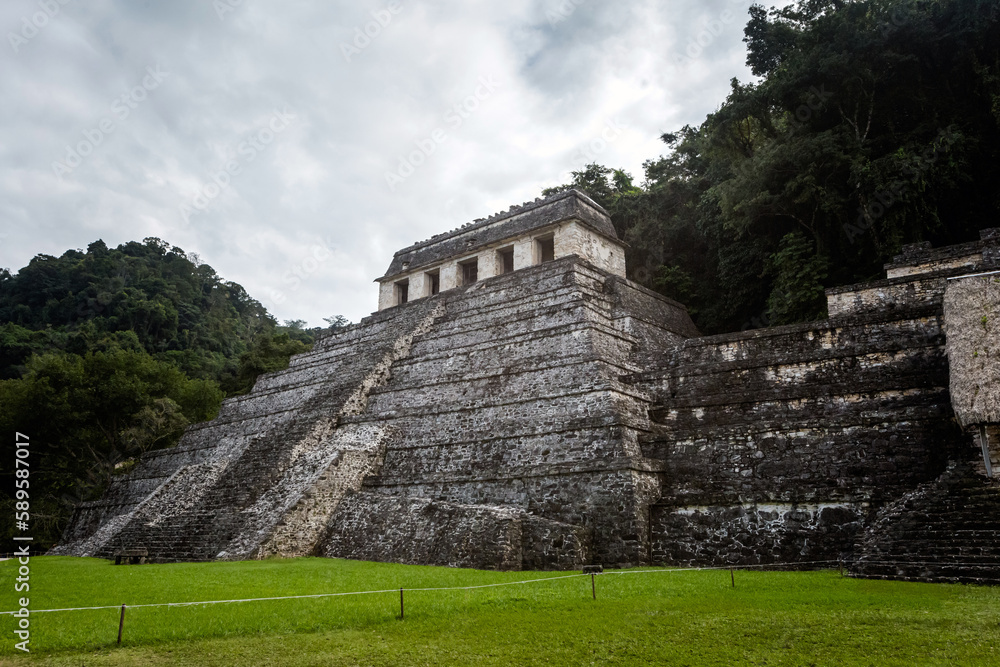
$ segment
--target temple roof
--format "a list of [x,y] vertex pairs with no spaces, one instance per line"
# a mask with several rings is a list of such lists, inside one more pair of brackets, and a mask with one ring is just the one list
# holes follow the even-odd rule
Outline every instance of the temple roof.
[[448,232],[440,234],[397,251],[382,280],[454,257],[473,253],[478,248],[510,238],[520,236],[540,228],[569,219],[575,219],[604,236],[618,240],[616,232],[606,211],[582,191],[570,189],[517,206],[512,206],[508,211],[495,214],[486,219],[479,219]]

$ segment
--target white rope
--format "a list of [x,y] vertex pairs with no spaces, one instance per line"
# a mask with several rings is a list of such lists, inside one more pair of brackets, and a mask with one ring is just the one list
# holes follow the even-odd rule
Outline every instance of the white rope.
[[[240,599],[183,602],[153,603],[124,605],[129,608],[175,607],[265,601],[320,598],[356,595],[395,593],[401,589],[394,589],[286,596]],[[735,569],[766,568],[838,563],[843,561],[831,560],[757,564],[745,565],[693,567],[619,571],[596,573],[606,575],[621,575],[725,570]],[[471,590],[554,581],[564,579],[586,577],[588,573],[538,578],[534,579],[469,586],[453,587],[404,588],[405,591],[422,592]],[[34,610],[29,613],[46,613],[91,610],[120,609],[121,605]],[[871,564],[880,563],[897,563],[896,561],[864,561]],[[12,615],[20,612],[14,611],[0,611],[0,615]],[[921,562],[909,562],[909,564],[929,564]],[[946,563],[950,565],[960,565],[968,563]],[[908,562],[897,562],[902,565]]]
[[[124,605],[130,609],[148,607],[175,607],[231,603],[277,600],[315,598],[355,595],[390,593],[398,592],[399,588],[374,591],[361,591],[305,595],[225,600],[181,602],[137,604],[132,605],[128,604]],[[122,605],[36,610],[30,610],[30,614],[40,613],[87,610],[120,609]],[[19,613],[15,611],[1,611],[0,615]]]
[[677,568],[666,568],[605,572],[602,574],[611,575],[624,575],[669,572],[667,573],[702,571],[713,571],[744,570],[752,568],[768,568],[790,566],[795,566],[836,563],[841,562],[836,560],[828,560],[824,561],[794,562],[781,563],[746,564],[717,566],[708,566]]
[[418,588],[406,588],[405,591],[436,591],[459,590],[468,590],[495,587],[551,581],[562,579],[583,577],[589,575],[585,574],[575,574],[571,575],[566,575],[511,582],[503,582],[491,584],[461,587]]
[[[174,607],[246,602],[332,597],[341,596],[392,593],[397,593],[400,589],[396,588],[373,591],[361,591],[319,594],[224,600],[160,603],[137,604],[133,605],[125,604],[128,609],[150,607]],[[461,587],[419,588],[404,588],[405,591],[433,591],[464,590],[533,583],[585,576],[581,574],[550,577],[512,582],[502,582],[491,584]],[[89,610],[120,609],[121,605],[35,610],[30,610],[30,613],[42,613]],[[0,615],[19,613],[15,611],[1,611]]]
[[966,278],[979,277],[992,275],[1000,273],[1000,271],[988,271],[990,272],[985,272],[970,274],[948,277],[947,279],[948,281]]
[[997,567],[997,561],[987,562],[968,562],[946,561],[920,561],[898,560],[859,560],[850,563],[852,567],[856,567],[871,564],[886,564],[906,566],[907,565],[924,565],[951,566],[968,566],[991,567]]

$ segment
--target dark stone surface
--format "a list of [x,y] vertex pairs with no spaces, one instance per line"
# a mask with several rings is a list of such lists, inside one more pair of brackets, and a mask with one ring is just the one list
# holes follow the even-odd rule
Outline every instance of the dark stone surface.
[[836,505],[797,505],[793,504],[709,506],[679,510],[666,503],[653,505],[651,521],[653,532],[652,559],[654,563],[677,565],[700,566],[815,563],[826,560],[828,568],[849,553],[865,519],[860,509]]
[[[847,570],[851,576],[907,580],[1000,585],[1000,486],[975,473],[970,463],[955,462],[935,481],[920,486],[883,508],[856,546]],[[976,454],[970,450],[969,458]]]
[[[943,570],[934,565],[945,531],[939,526],[932,539],[919,539],[904,527],[926,519],[934,502],[949,495],[939,487],[949,478],[952,490],[974,488],[966,508],[953,505],[949,517],[958,526],[970,519],[981,528],[961,553],[981,553],[991,567],[1000,568],[997,525],[972,518],[1000,501],[997,485],[977,480],[966,462],[976,455],[954,418],[949,391],[949,370],[942,302],[948,276],[998,268],[990,253],[993,241],[983,241],[938,250],[921,243],[907,248],[892,267],[905,276],[827,291],[835,318],[822,322],[687,340],[644,372],[628,378],[652,398],[650,433],[640,440],[644,456],[663,463],[661,498],[650,510],[652,561],[665,564],[757,564],[837,560],[849,557],[861,543],[868,552],[891,553],[902,562],[928,561],[912,571],[898,564],[898,572],[924,580],[957,581],[953,563]],[[918,487],[924,504],[885,509]],[[891,566],[880,569],[871,563],[853,571],[889,577]],[[962,580],[986,581],[979,570]],[[949,464],[953,472],[942,478]]]
[[320,555],[331,557],[504,570],[531,569],[578,569],[588,558],[589,536],[586,530],[570,525],[548,520],[508,507],[477,505],[461,505],[420,498],[377,495],[363,492],[349,496],[343,500],[319,548]]

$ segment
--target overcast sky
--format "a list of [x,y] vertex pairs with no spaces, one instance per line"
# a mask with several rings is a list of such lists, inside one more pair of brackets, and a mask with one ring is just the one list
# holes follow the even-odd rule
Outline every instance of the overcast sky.
[[742,32],[750,2],[742,0],[619,1],[565,0],[339,2],[323,0],[2,0],[0,21],[6,39],[0,49],[0,266],[16,271],[38,253],[58,255],[102,238],[109,246],[154,235],[195,254],[229,280],[240,283],[279,319],[304,319],[314,326],[336,313],[355,321],[377,308],[374,279],[383,274],[395,250],[538,196],[543,188],[564,183],[589,160],[627,169],[640,182],[643,162],[665,152],[659,135],[701,121],[725,99],[732,76],[748,81]]

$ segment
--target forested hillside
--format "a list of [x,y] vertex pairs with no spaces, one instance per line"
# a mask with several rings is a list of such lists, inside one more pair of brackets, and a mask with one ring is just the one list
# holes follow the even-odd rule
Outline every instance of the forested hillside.
[[974,239],[978,229],[1000,224],[1000,24],[1000,4],[993,0],[803,0],[789,8],[769,11],[755,5],[745,30],[748,64],[758,79],[748,82],[731,81],[731,94],[702,124],[663,135],[667,155],[646,161],[643,183],[635,185],[631,174],[593,163],[574,175],[571,185],[585,189],[609,210],[620,235],[632,245],[628,260],[630,277],[687,304],[702,332],[712,333],[822,318],[825,313],[824,288],[883,276],[882,267],[906,243],[927,240],[939,246]]
[[[285,368],[290,355],[308,350],[316,330],[306,331],[298,320],[279,327],[273,317],[238,284],[222,280],[210,266],[159,239],[151,238],[110,249],[99,240],[83,251],[69,250],[59,257],[39,255],[15,274],[0,270],[0,429],[3,433],[24,432],[31,437],[31,514],[36,543],[46,545],[56,541],[76,502],[99,495],[114,474],[124,472],[142,452],[175,444],[187,425],[215,417],[224,396],[248,392],[259,373]],[[13,471],[4,465],[5,498],[12,505],[2,510],[6,536],[13,516]],[[12,441],[6,436],[2,450],[7,461],[13,460]]]

